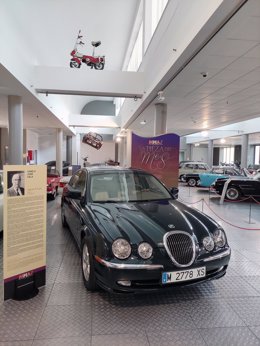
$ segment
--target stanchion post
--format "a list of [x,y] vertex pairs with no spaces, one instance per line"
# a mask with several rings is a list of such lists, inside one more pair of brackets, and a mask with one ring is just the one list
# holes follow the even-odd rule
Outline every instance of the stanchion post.
[[251,224],[251,216],[252,208],[251,195],[250,197],[250,202],[249,215],[249,224]]
[[190,190],[190,185],[189,188],[189,197],[191,197]]

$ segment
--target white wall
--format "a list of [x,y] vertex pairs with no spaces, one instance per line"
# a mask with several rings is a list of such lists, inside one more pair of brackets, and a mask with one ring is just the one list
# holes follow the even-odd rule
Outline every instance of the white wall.
[[[48,136],[39,136],[39,143],[38,160],[38,164],[43,164],[49,161],[56,160],[56,136],[52,136],[46,135]],[[66,141],[64,137],[63,139],[63,148],[62,160],[66,160]]]
[[197,161],[209,162],[207,161],[208,157],[208,149],[207,147],[203,147],[199,146],[200,147],[194,147],[193,145],[192,152],[192,160]]
[[27,135],[26,142],[27,140],[26,147],[27,145],[27,150],[39,150],[39,135],[33,131],[27,130]]
[[103,143],[102,147],[98,150],[88,145],[81,142],[80,146],[81,144],[80,150],[81,156],[79,162],[79,164],[83,165],[83,161],[82,158],[88,156],[88,162],[92,164],[95,163],[101,163],[106,161],[110,159],[115,160],[115,143],[113,142],[103,142]]

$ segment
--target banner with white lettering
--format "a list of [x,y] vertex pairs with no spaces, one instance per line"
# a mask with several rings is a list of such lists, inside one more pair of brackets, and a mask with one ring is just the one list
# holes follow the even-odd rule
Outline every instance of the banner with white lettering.
[[149,138],[145,137],[141,137],[133,133],[132,134],[132,153],[131,166],[134,168],[138,168],[146,170],[153,174],[163,182],[168,187],[178,186],[179,157],[179,136],[175,134],[167,134]]

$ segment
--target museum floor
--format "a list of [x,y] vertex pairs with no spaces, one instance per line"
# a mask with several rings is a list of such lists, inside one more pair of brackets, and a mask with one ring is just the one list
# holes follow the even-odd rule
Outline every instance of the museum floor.
[[[47,252],[47,284],[34,299],[23,301],[1,301],[0,310],[0,345],[17,345],[21,346],[38,345],[101,345],[121,346],[166,345],[218,345],[239,346],[260,345],[260,205],[244,202],[219,204],[219,198],[205,191],[182,186],[180,190],[180,200],[184,201],[214,217],[218,221],[222,218],[231,224],[222,221],[232,249],[231,262],[226,276],[218,280],[169,292],[141,295],[111,295],[101,290],[95,293],[88,293],[83,286],[80,267],[80,258],[68,230],[62,228],[60,218],[60,196],[54,201],[48,201]],[[1,275],[2,273],[2,249],[1,251]],[[0,289],[2,294],[3,288],[1,283]]]

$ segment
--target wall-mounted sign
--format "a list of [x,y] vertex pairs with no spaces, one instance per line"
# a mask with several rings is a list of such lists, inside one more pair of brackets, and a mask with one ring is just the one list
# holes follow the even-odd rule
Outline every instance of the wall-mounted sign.
[[134,168],[140,168],[150,172],[160,179],[168,187],[178,186],[179,152],[179,136],[175,134],[167,134],[159,136],[147,138],[148,137],[141,137],[133,133],[132,136],[132,145],[131,166]]
[[46,189],[47,165],[35,165],[26,166],[20,165],[8,165],[4,167],[4,238],[3,256],[4,278],[4,299],[27,299],[32,297],[38,293],[38,287],[45,285],[46,259]]

